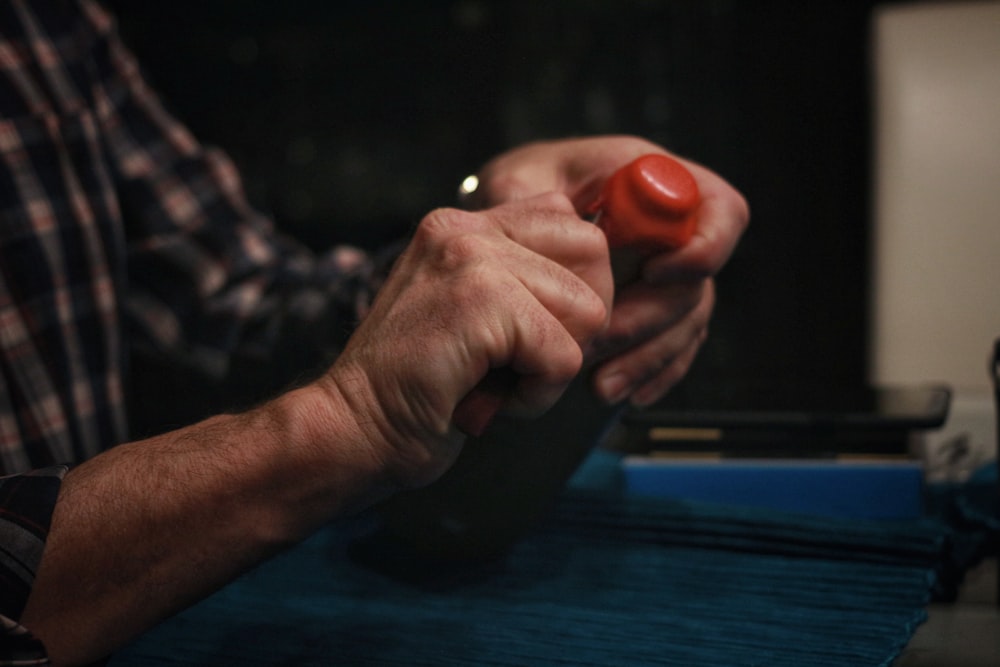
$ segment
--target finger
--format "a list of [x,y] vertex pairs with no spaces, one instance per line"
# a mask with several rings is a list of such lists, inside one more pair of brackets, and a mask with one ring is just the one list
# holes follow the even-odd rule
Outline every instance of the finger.
[[503,230],[504,234],[513,241],[569,268],[585,265],[607,254],[607,244],[603,234],[596,226],[579,216],[570,200],[564,195],[554,192],[547,192],[516,203],[503,204],[484,213],[493,217]]
[[[514,277],[519,285],[502,289],[502,295],[513,304],[522,303],[512,311],[516,320],[530,326],[533,318],[552,319],[562,329],[547,333],[541,328],[524,332],[517,329],[506,337],[514,341],[528,340],[524,350],[515,348],[512,359],[495,368],[460,402],[453,415],[453,421],[461,430],[471,435],[480,435],[499,411],[519,415],[532,415],[548,408],[564,389],[564,378],[557,370],[553,381],[546,379],[552,373],[523,352],[543,349],[555,338],[569,337],[575,346],[571,360],[572,374],[576,374],[582,361],[582,349],[607,323],[609,310],[605,301],[580,278],[565,268],[531,253],[517,245],[511,255],[525,255],[522,262],[515,257],[508,265],[518,267]],[[525,293],[524,297],[515,294],[519,286]],[[610,294],[610,277],[606,276],[607,290]],[[531,309],[538,309],[538,314],[532,314]]]
[[[427,216],[418,228],[406,252],[397,264],[398,272],[430,272],[452,281],[468,274],[491,274],[514,277],[559,317],[573,317],[582,311],[585,320],[595,319],[592,315],[599,305],[609,308],[614,294],[607,245],[601,232],[577,217],[567,199],[558,193],[535,197],[529,202],[505,205],[474,215],[454,209],[440,209]],[[394,281],[400,290],[407,289],[413,279]],[[477,289],[489,289],[492,285],[488,281]],[[594,293],[599,297],[600,305],[592,302]]]
[[452,418],[454,425],[463,432],[472,435],[481,435],[499,412],[524,417],[541,414],[555,403],[582,366],[582,351],[567,329],[544,308],[538,307],[535,312],[525,312],[523,318],[517,318],[508,334],[511,347],[508,358],[503,366],[492,369],[457,405]]
[[[609,305],[613,289],[608,271],[592,277],[589,283],[579,275],[555,263],[537,261],[535,257],[526,258],[517,268],[516,277],[527,292],[537,301],[539,305],[561,324],[579,346],[588,345],[595,335],[604,330],[609,321],[611,311]],[[521,254],[514,251],[511,255]]]
[[682,161],[692,172],[698,181],[702,196],[698,212],[698,222],[695,233],[686,245],[677,250],[652,256],[644,263],[643,278],[651,283],[660,284],[674,280],[713,276],[723,267],[732,254],[749,223],[750,215],[749,207],[743,196],[710,170],[689,161]]
[[493,369],[467,394],[459,402],[454,409],[451,420],[454,427],[462,433],[472,436],[481,436],[496,416],[504,409],[504,405],[514,393],[518,378],[509,368]]
[[464,198],[470,206],[483,208],[507,201],[520,200],[544,192],[559,192],[569,196],[582,216],[597,197],[603,181],[617,169],[643,154],[654,152],[666,152],[658,146],[638,137],[622,136],[608,136],[546,142],[535,142],[507,152],[484,165],[478,174],[478,188]]
[[583,361],[582,351],[561,327],[555,326],[548,332],[532,332],[521,340],[522,344],[516,349],[510,366],[518,378],[512,394],[502,410],[506,414],[522,417],[532,417],[543,413],[556,403],[569,383],[574,379],[581,369]]
[[686,376],[697,354],[707,337],[708,332],[707,328],[702,328],[688,346],[666,364],[662,370],[644,383],[631,395],[630,402],[637,407],[643,407],[653,404],[662,398]]
[[[707,283],[702,299],[697,306],[673,326],[644,342],[611,359],[598,368],[594,375],[595,390],[602,399],[610,403],[618,403],[633,395],[640,387],[662,375],[664,385],[668,384],[673,376],[674,371],[688,368],[683,363],[683,354],[694,342],[699,347],[707,329],[714,303],[714,294],[711,283]],[[676,359],[679,363],[671,369]]]
[[[513,243],[497,248],[498,259],[517,273],[518,278],[531,294],[565,326],[580,344],[587,342],[608,324],[614,298],[614,287],[607,244],[601,231],[593,225],[579,219],[564,195],[547,194],[531,198],[531,202],[516,206],[503,206],[492,210],[505,234]],[[530,206],[530,214],[525,215],[524,206]]]
[[[493,370],[460,402],[453,415],[454,424],[469,434],[481,433],[498,410],[516,414],[536,414],[553,403],[582,364],[581,347],[606,325],[613,291],[606,246],[599,232],[581,221],[573,214],[565,197],[549,195],[528,203],[494,209],[486,213],[504,234],[460,239],[461,251],[451,250],[452,255],[484,257],[480,286],[470,291],[485,298],[490,292],[510,307],[497,322],[505,328],[488,338],[487,354]],[[496,270],[514,285],[497,283],[492,272]],[[479,309],[485,304],[477,303],[470,306]]]
[[677,282],[662,286],[656,286],[640,281],[625,286],[617,295],[607,328],[587,349],[587,360],[596,361],[610,358],[650,339],[673,326],[701,303],[706,289],[711,289],[711,280],[698,280],[691,282]]

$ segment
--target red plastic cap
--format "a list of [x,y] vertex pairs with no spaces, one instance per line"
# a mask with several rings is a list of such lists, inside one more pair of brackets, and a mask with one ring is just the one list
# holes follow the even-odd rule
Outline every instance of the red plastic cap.
[[688,170],[675,159],[662,154],[649,154],[635,160],[613,174],[606,183],[598,203],[600,214],[598,223],[604,232],[611,247],[631,247],[647,252],[678,248],[688,242],[694,233],[700,196],[697,184]]

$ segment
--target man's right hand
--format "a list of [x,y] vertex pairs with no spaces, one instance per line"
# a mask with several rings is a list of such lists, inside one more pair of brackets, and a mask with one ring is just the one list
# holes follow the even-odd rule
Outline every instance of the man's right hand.
[[600,229],[580,220],[564,195],[544,195],[477,213],[441,209],[426,216],[365,319],[331,369],[315,383],[290,391],[245,413],[219,415],[190,426],[142,441],[120,444],[68,472],[54,512],[48,542],[22,622],[45,643],[54,664],[89,664],[135,638],[164,618],[213,591],[281,549],[300,540],[332,518],[367,507],[395,491],[428,484],[442,474],[458,455],[463,439],[452,423],[455,408],[493,368],[510,368],[519,378],[503,408],[513,413],[535,413],[552,405],[583,363],[581,347],[606,326],[613,290],[607,248]]
[[502,409],[508,414],[535,415],[552,406],[582,366],[582,348],[606,327],[614,294],[606,242],[601,231],[578,216],[568,197],[549,193],[475,213],[446,208],[431,212],[420,224],[409,247],[399,259],[370,312],[320,384],[348,405],[375,456],[384,464],[394,487],[411,488],[427,485],[441,475],[457,457],[463,440],[453,423],[454,409],[484,378],[490,369],[508,368],[518,377]]

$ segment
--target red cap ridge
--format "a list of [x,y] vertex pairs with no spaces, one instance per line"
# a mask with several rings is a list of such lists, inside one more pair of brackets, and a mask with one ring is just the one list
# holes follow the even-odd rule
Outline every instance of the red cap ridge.
[[606,182],[597,205],[600,211],[598,223],[606,235],[610,247],[632,247],[645,253],[677,248],[687,243],[694,234],[700,195],[697,184],[690,172],[677,160],[663,154],[649,154],[640,157],[615,172]]

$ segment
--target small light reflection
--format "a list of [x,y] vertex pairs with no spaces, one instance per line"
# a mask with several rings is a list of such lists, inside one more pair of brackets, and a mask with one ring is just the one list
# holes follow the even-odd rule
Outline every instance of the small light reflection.
[[479,185],[479,180],[477,176],[473,174],[466,177],[462,182],[459,188],[459,194],[464,197],[470,195],[476,191]]

